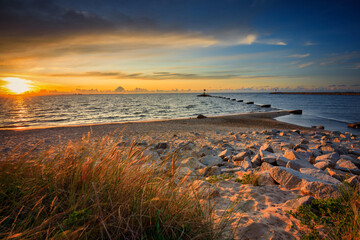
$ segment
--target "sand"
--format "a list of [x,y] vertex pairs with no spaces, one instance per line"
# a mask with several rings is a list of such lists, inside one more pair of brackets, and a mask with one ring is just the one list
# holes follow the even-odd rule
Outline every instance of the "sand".
[[[0,131],[0,151],[10,151],[18,147],[17,151],[24,151],[31,148],[41,140],[40,148],[46,148],[70,141],[79,141],[82,137],[90,134],[94,137],[100,137],[110,133],[121,142],[131,141],[144,142],[148,144],[155,144],[163,141],[169,145],[168,149],[173,149],[188,143],[193,144],[189,148],[189,153],[184,154],[184,157],[192,156],[199,159],[202,152],[211,151],[217,154],[229,146],[236,152],[241,152],[252,144],[256,145],[255,149],[273,139],[274,152],[281,152],[280,146],[282,137],[267,134],[277,129],[290,136],[290,140],[296,142],[300,139],[292,136],[292,130],[300,130],[304,132],[311,133],[315,131],[322,132],[327,132],[293,125],[274,120],[275,117],[287,115],[287,111],[255,113],[210,117],[203,119],[194,118],[158,121],[134,122],[46,128],[30,129],[4,130]],[[299,221],[290,216],[286,211],[295,209],[285,204],[288,200],[293,200],[299,197],[299,191],[291,191],[277,184],[262,186],[255,186],[237,182],[232,178],[214,183],[213,187],[218,190],[212,199],[216,202],[216,212],[219,217],[226,208],[240,200],[242,210],[233,214],[238,223],[239,227],[234,222],[235,239],[300,239],[301,235]]]

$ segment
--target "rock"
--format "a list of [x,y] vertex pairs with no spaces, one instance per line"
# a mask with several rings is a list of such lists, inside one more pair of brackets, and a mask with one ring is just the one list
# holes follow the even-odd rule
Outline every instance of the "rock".
[[277,185],[272,178],[269,172],[270,171],[263,171],[259,172],[255,172],[254,174],[257,178],[257,183],[258,181],[259,186],[276,185]]
[[244,158],[249,156],[249,153],[246,151],[247,152],[243,151],[245,152],[241,152],[234,156],[232,158],[233,161],[240,161],[244,160]]
[[336,152],[336,150],[332,145],[326,144],[328,145],[322,145],[320,148],[320,149],[324,154]]
[[236,167],[234,168],[225,168],[221,169],[221,173],[232,173],[240,171],[244,170],[243,169],[242,167]]
[[168,144],[165,142],[161,142],[163,143],[157,143],[159,144],[155,145],[154,149],[164,149],[168,148]]
[[288,112],[291,114],[302,114],[302,110],[293,110]]
[[292,150],[286,150],[284,154],[283,153],[283,157],[285,157],[287,159],[292,160],[296,160],[297,158],[297,157],[294,151]]
[[191,186],[194,190],[195,193],[196,191],[196,197],[202,199],[211,199],[220,196],[220,194],[219,190],[214,184],[210,184],[209,182],[201,180],[196,180],[192,182],[192,186]]
[[294,148],[295,151],[299,149],[307,150],[308,148],[308,146],[304,144],[296,144],[298,145],[294,146],[293,150]]
[[295,152],[295,154],[297,158],[298,159],[307,160],[311,157],[313,157],[312,153],[307,151],[308,150],[298,149]]
[[201,114],[200,114],[195,118],[200,119],[202,119],[207,118],[207,117]]
[[243,169],[246,170],[252,169],[252,164],[249,157],[245,157],[241,164],[241,167],[245,168]]
[[324,172],[334,178],[342,182],[343,181],[348,178],[356,175],[354,175],[354,174],[335,169],[327,168]]
[[261,165],[260,171],[268,171],[272,168],[274,167],[274,166],[266,162],[263,162]]
[[321,180],[335,185],[335,186],[339,186],[341,183],[340,181],[326,174],[325,173],[325,172],[320,170],[314,169],[305,168],[301,168],[300,171],[302,173],[310,175],[316,178]]
[[316,169],[312,164],[306,161],[297,159],[296,160],[292,160],[287,163],[286,167],[292,169],[299,171],[302,168],[307,168]]
[[335,170],[336,169],[344,171],[350,171],[352,173],[356,174],[360,174],[360,169],[355,166],[351,161],[343,159],[339,159],[341,160],[338,160],[335,166]]
[[324,129],[324,126],[320,125],[316,127],[319,129]]
[[203,176],[206,177],[214,175],[220,175],[221,173],[221,171],[220,167],[216,166],[211,166],[213,167],[209,167],[203,168],[198,170],[198,173]]
[[190,180],[191,179],[196,175],[194,171],[191,169],[187,167],[182,167],[178,168],[175,174],[175,177],[179,179],[181,179],[187,176],[188,176]]
[[327,154],[321,155],[315,158],[315,162],[321,162],[319,161],[330,160],[334,165],[340,158],[339,154],[335,152],[332,152]]
[[314,177],[310,175],[304,174],[292,169],[281,167],[275,166],[269,170],[271,176],[274,180],[276,182],[290,190],[297,189],[298,189],[304,184],[302,183],[313,182],[321,182],[325,184],[327,183]]
[[360,167],[360,159],[357,159],[352,157],[348,155],[340,155],[340,158],[343,159],[349,160],[358,167]]
[[207,146],[202,148],[198,151],[201,153],[205,156],[210,155],[214,156],[217,155],[217,152],[210,147]]
[[228,159],[231,155],[231,151],[229,149],[225,149],[225,150],[221,152],[218,156],[218,157],[223,158],[227,157]]
[[265,156],[262,158],[261,159],[262,162],[266,162],[270,164],[274,164],[276,161],[276,155],[274,154],[269,155]]
[[308,195],[310,195],[316,198],[321,199],[337,198],[341,196],[341,195],[337,187],[331,184],[326,184],[322,182],[306,182],[301,188],[300,190],[303,194]]
[[329,160],[323,160],[325,161],[320,161],[314,164],[313,166],[319,169],[324,170],[327,168],[332,167],[335,165]]
[[222,164],[223,160],[219,157],[215,156],[205,156],[201,158],[200,159],[199,161],[203,164],[209,166],[213,166],[217,165]]
[[265,105],[260,105],[261,108],[270,108],[272,106],[269,104],[263,104]]
[[188,167],[188,168],[196,170],[200,168],[204,168],[207,167],[196,159],[192,157],[190,157],[186,159],[182,161],[181,160],[180,166],[183,167]]
[[246,104],[254,104],[254,102],[253,102],[249,101],[251,102],[246,102]]
[[345,180],[345,182],[349,183],[351,186],[355,187],[360,186],[360,177],[358,176],[354,176],[350,178]]
[[356,123],[352,123],[348,124],[348,127],[351,128],[360,128],[360,122],[354,122]]
[[284,151],[285,151],[289,149],[293,149],[294,148],[294,144],[293,143],[285,142],[281,142],[280,147],[281,150]]
[[271,145],[267,143],[265,143],[265,144],[261,146],[260,151],[266,151],[272,153],[274,153],[274,151]]
[[276,159],[276,164],[279,166],[287,167],[286,166],[289,161],[288,159],[282,156],[278,156]]
[[256,154],[252,159],[251,162],[253,167],[256,167],[261,165],[261,158],[260,154]]
[[311,202],[315,199],[311,196],[303,196],[303,197],[296,199],[291,199],[285,202],[282,206],[287,207],[294,209],[298,209],[301,206],[306,206],[311,204]]

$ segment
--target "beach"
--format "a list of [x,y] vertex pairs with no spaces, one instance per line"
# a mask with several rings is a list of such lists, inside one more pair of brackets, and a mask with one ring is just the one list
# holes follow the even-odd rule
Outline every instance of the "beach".
[[[31,149],[38,143],[38,150],[61,146],[70,141],[77,142],[86,137],[100,138],[106,135],[114,139],[120,147],[128,147],[134,144],[145,149],[144,156],[151,156],[153,163],[161,162],[164,156],[177,149],[181,149],[176,167],[176,176],[180,181],[185,178],[200,192],[206,189],[212,189],[202,197],[216,202],[216,213],[219,217],[228,206],[239,201],[242,210],[233,214],[232,218],[237,219],[238,228],[233,224],[236,239],[300,239],[304,230],[299,221],[287,212],[291,210],[295,211],[297,207],[308,204],[314,199],[327,199],[339,196],[338,186],[347,178],[351,183],[358,181],[360,172],[360,141],[358,137],[350,133],[331,132],[326,130],[306,128],[281,122],[273,118],[288,115],[289,111],[278,111],[276,112],[252,113],[202,118],[196,118],[86,125],[62,127],[4,130],[0,131],[0,148],[4,156],[11,151],[21,152]],[[246,178],[251,182],[251,177],[257,180],[251,184],[245,183]]]

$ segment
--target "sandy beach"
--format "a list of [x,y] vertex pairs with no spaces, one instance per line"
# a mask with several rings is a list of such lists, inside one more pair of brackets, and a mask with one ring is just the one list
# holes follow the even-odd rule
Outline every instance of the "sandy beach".
[[[72,141],[77,141],[89,134],[95,138],[110,134],[119,141],[119,146],[127,146],[134,142],[147,148],[146,155],[153,157],[155,162],[161,161],[162,157],[175,149],[183,148],[177,167],[177,175],[179,179],[187,177],[199,192],[208,187],[213,190],[203,198],[216,201],[216,211],[219,216],[230,205],[240,200],[242,210],[232,216],[238,221],[239,227],[234,234],[237,239],[300,239],[304,229],[300,226],[300,222],[286,212],[308,203],[315,198],[325,199],[338,196],[339,192],[337,188],[343,180],[350,177],[351,181],[358,179],[360,172],[360,142],[358,137],[350,133],[333,132],[296,126],[274,120],[275,117],[287,115],[287,110],[278,112],[254,113],[214,117],[156,121],[120,123],[18,130],[0,130],[0,149],[4,154],[20,146],[16,151],[31,149],[37,142],[43,141],[38,148],[46,148]],[[246,176],[256,176],[257,184],[245,184],[238,182]]]

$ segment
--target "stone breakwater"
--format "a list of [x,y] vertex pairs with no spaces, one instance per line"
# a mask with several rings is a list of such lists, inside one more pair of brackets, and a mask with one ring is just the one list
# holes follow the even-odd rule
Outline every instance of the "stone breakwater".
[[[226,207],[239,200],[246,205],[245,211],[233,215],[240,220],[241,227],[236,234],[237,238],[244,237],[250,239],[268,238],[283,239],[299,239],[301,235],[299,222],[288,214],[286,210],[294,210],[301,205],[308,204],[313,198],[327,199],[339,196],[339,187],[344,180],[352,184],[359,184],[360,178],[360,138],[350,133],[301,130],[273,130],[269,131],[221,132],[198,133],[194,132],[183,135],[170,135],[161,139],[158,143],[159,138],[155,137],[154,143],[148,144],[150,140],[138,142],[139,145],[147,145],[142,157],[152,159],[152,163],[143,167],[160,166],[164,156],[174,151],[178,151],[179,160],[175,162],[176,171],[175,175],[179,181],[185,180],[198,191],[203,199],[212,199],[217,202],[216,208],[219,215],[225,211]],[[256,185],[244,184],[248,178],[256,179]],[[129,140],[123,141],[120,145],[130,144]],[[167,168],[171,167],[172,163],[168,161]]]

